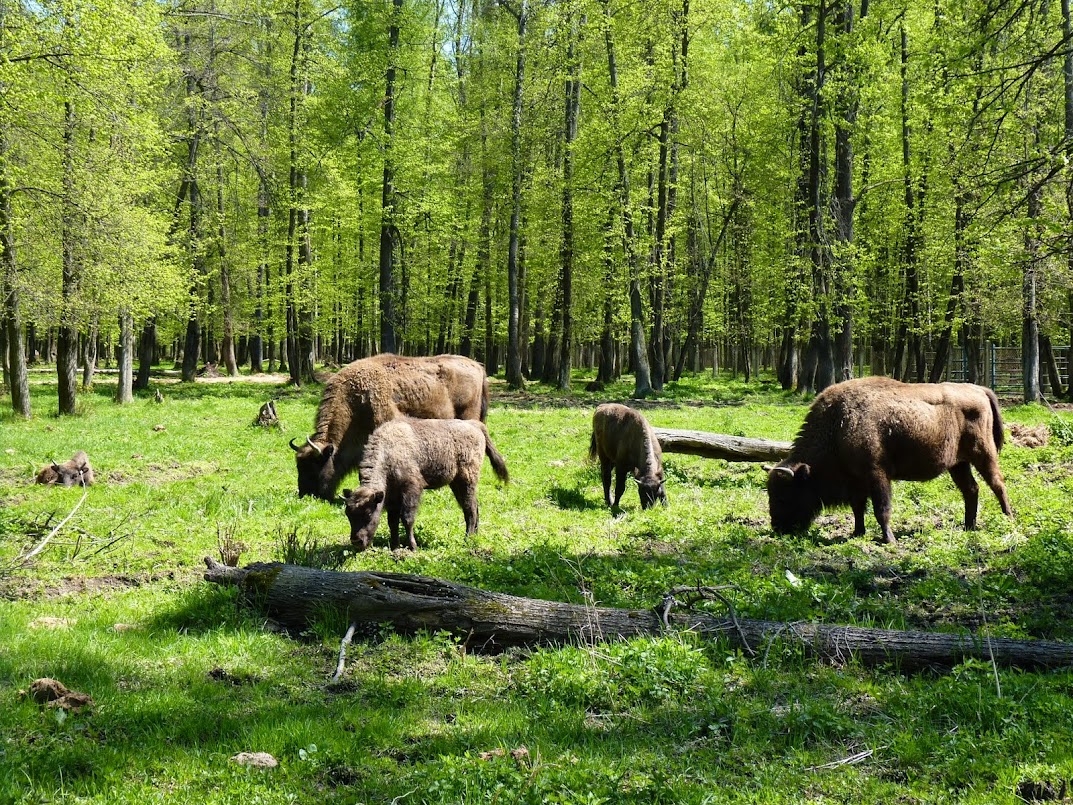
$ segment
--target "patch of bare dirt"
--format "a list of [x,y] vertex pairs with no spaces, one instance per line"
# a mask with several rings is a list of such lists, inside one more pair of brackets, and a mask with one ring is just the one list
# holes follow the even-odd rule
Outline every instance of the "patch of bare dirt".
[[104,476],[108,483],[122,485],[138,482],[144,482],[153,486],[200,477],[220,471],[220,467],[213,462],[193,462],[185,464],[175,461],[145,463],[142,471],[136,474],[129,471],[116,470],[108,472]]
[[8,579],[6,584],[0,586],[0,597],[10,600],[31,599],[51,599],[84,594],[93,594],[117,590],[127,590],[162,580],[174,580],[175,572],[169,571],[164,573],[152,574],[119,574],[100,576],[69,576],[51,584],[38,580],[24,577]]

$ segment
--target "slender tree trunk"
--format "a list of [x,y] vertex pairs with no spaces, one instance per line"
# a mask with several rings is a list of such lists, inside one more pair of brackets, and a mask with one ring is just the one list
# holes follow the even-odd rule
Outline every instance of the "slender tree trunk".
[[[567,23],[568,30],[567,75],[565,87],[562,224],[563,228],[559,293],[561,297],[562,314],[561,340],[557,384],[560,390],[569,390],[571,383],[571,366],[573,342],[572,319],[574,255],[574,225],[573,186],[574,144],[576,140],[581,91],[580,64],[575,52],[575,44],[578,37],[578,24],[571,13]],[[586,25],[583,17],[580,26]]]
[[124,310],[119,313],[120,338],[119,343],[119,374],[115,401],[119,404],[125,404],[133,401],[133,366],[134,350],[133,319],[129,311]]
[[57,365],[59,413],[69,415],[76,413],[77,389],[78,330],[74,318],[74,304],[80,281],[81,269],[78,241],[81,236],[77,220],[74,143],[76,124],[74,105],[69,100],[64,102],[63,165],[63,183],[64,193],[62,217],[62,303],[57,342]]
[[223,324],[221,351],[222,361],[229,376],[237,376],[238,370],[235,352],[234,333],[234,312],[232,308],[230,276],[226,243],[225,212],[223,194],[224,178],[220,142],[217,129],[216,146],[216,177],[217,181],[216,194],[218,223],[217,232],[217,254],[220,262],[221,304]]
[[518,258],[522,196],[525,167],[523,163],[522,142],[522,115],[526,61],[526,30],[529,12],[526,0],[519,0],[519,5],[515,12],[517,23],[517,47],[515,77],[511,123],[512,204],[508,248],[507,274],[508,284],[508,344],[506,362],[506,381],[511,388],[519,389],[525,387],[521,371],[521,352],[519,329],[521,308]]
[[621,138],[620,110],[621,105],[613,31],[614,23],[609,0],[603,0],[605,17],[605,43],[607,52],[611,99],[612,131],[616,137],[615,154],[618,177],[617,189],[623,223],[623,242],[630,279],[629,293],[631,317],[631,339],[630,354],[635,380],[633,396],[637,398],[647,397],[653,392],[649,362],[645,343],[643,305],[641,291],[641,276],[630,194],[630,185],[623,142]]
[[0,312],[0,327],[5,328],[7,384],[10,391],[13,411],[18,416],[29,418],[32,412],[29,393],[27,361],[23,337],[16,257],[12,230],[10,188],[7,165],[8,143],[6,127],[0,124],[0,294],[2,301]]
[[134,388],[140,390],[148,389],[151,367],[155,358],[157,335],[155,317],[149,317],[146,322],[141,333],[138,352],[139,366],[138,373],[134,383]]
[[615,226],[614,227],[615,209],[612,205],[608,212],[608,218],[605,228],[603,248],[604,281],[603,294],[603,314],[601,332],[599,366],[596,380],[601,383],[611,383],[615,376],[615,358],[616,346],[614,338],[614,288],[617,280],[615,267],[614,252]]
[[396,352],[398,348],[398,297],[395,274],[395,252],[399,233],[397,225],[397,199],[395,187],[394,139],[397,61],[399,57],[399,42],[403,0],[392,0],[392,12],[389,23],[387,64],[384,103],[384,160],[379,261],[381,336],[381,351],[386,352]]
[[99,326],[95,317],[82,342],[82,389],[86,391],[92,389],[97,359],[97,345]]

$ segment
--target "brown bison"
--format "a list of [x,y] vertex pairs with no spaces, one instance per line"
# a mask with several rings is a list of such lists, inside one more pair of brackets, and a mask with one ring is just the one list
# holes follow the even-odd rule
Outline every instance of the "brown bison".
[[36,477],[36,483],[49,485],[60,484],[66,487],[77,486],[88,486],[94,484],[94,473],[89,463],[87,454],[83,451],[78,451],[67,461],[60,464],[53,462],[40,470]]
[[417,547],[413,532],[416,513],[424,490],[449,486],[464,514],[467,535],[477,532],[479,519],[477,489],[484,456],[488,456],[498,479],[508,481],[508,472],[503,458],[493,445],[485,425],[477,421],[444,420],[401,418],[386,423],[377,428],[368,442],[360,468],[362,485],[354,490],[344,490],[346,512],[351,528],[351,542],[360,551],[371,544],[383,510],[387,508],[392,550],[399,547],[399,522],[404,525],[408,547],[414,551]]
[[[640,413],[622,404],[608,403],[598,406],[593,416],[593,429],[590,441],[590,460],[599,457],[605,502],[610,507],[617,509],[626,484],[627,475],[632,473],[637,482],[642,509],[647,509],[658,501],[667,504],[660,444],[651,426]],[[610,493],[612,469],[616,470],[615,496],[613,504]]]
[[904,384],[888,378],[874,377],[846,381],[829,387],[816,397],[792,446],[789,456],[768,472],[767,489],[773,530],[783,533],[805,529],[825,507],[849,505],[854,513],[854,537],[865,534],[864,513],[870,498],[885,541],[895,542],[891,526],[891,480],[928,481],[947,471],[965,498],[965,529],[975,529],[979,491],[969,466],[974,467],[994,492],[1005,514],[1012,514],[997,457],[1005,438],[997,399],[990,389],[966,383]]
[[471,359],[453,355],[418,358],[403,357],[386,353],[353,362],[331,377],[326,384],[316,417],[315,432],[301,445],[289,442],[296,453],[299,496],[312,495],[331,501],[344,476],[359,465],[366,442],[376,427],[401,415],[424,418],[485,420],[488,403],[488,384],[483,367]]

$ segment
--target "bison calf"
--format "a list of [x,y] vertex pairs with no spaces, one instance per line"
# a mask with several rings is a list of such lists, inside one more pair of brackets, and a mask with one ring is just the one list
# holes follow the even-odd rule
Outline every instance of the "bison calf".
[[[600,460],[605,503],[610,507],[617,508],[625,488],[627,475],[632,473],[637,482],[642,509],[647,509],[658,501],[667,504],[664,482],[661,447],[650,424],[640,413],[624,405],[608,403],[597,407],[593,417],[593,428],[590,444],[590,458]],[[615,496],[612,504],[610,492],[612,469],[616,470]]]
[[417,510],[424,490],[449,486],[464,514],[467,535],[477,532],[479,517],[477,498],[477,488],[484,455],[488,456],[498,479],[508,481],[508,472],[503,458],[492,443],[486,427],[482,422],[470,420],[442,420],[401,418],[385,423],[376,429],[369,440],[359,470],[363,485],[354,490],[344,490],[345,508],[351,527],[351,543],[360,551],[371,545],[383,509],[387,510],[392,550],[399,547],[399,521],[404,525],[408,547],[417,550],[413,530]]
[[997,399],[990,389],[966,383],[904,384],[888,378],[874,377],[846,381],[829,387],[816,397],[792,446],[789,456],[768,472],[767,489],[773,530],[783,533],[805,529],[825,507],[849,505],[854,513],[854,537],[865,534],[864,514],[869,498],[886,542],[895,542],[891,526],[891,480],[924,481],[947,471],[965,498],[965,529],[975,529],[979,490],[970,468],[974,466],[999,500],[1003,513],[1012,515],[997,455],[1005,440]]
[[40,470],[36,477],[36,483],[49,485],[58,484],[68,487],[79,485],[90,486],[94,481],[94,473],[89,463],[87,454],[83,451],[78,451],[67,461],[60,464],[53,462]]

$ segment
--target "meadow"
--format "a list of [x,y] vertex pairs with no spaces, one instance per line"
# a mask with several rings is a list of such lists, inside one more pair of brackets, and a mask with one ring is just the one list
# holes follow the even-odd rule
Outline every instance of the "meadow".
[[[945,673],[819,662],[776,640],[751,657],[719,641],[681,633],[609,644],[476,653],[448,633],[398,636],[385,629],[354,642],[342,680],[331,683],[342,630],[326,620],[300,635],[283,634],[229,590],[202,581],[202,556],[217,556],[222,540],[244,544],[241,563],[319,557],[347,570],[375,569],[424,574],[522,596],[623,607],[652,607],[676,584],[724,585],[739,614],[757,618],[1073,640],[1073,412],[1037,406],[1006,406],[1006,423],[1048,424],[1051,443],[1036,450],[1008,444],[1000,457],[1016,518],[1008,521],[985,486],[981,491],[980,531],[962,530],[963,502],[949,479],[894,486],[893,523],[898,545],[882,545],[870,510],[866,538],[853,538],[849,510],[826,512],[805,535],[772,534],[760,466],[665,454],[669,507],[642,511],[632,484],[617,515],[603,505],[598,468],[586,460],[592,410],[602,400],[626,401],[631,385],[564,395],[534,384],[520,394],[494,382],[488,426],[511,471],[511,484],[499,486],[487,465],[481,480],[481,531],[466,538],[461,514],[448,489],[427,493],[417,518],[418,552],[388,551],[385,522],[372,550],[353,553],[341,507],[298,496],[290,440],[308,435],[321,389],[248,383],[153,384],[163,393],[115,407],[107,376],[81,398],[81,415],[57,419],[53,376],[34,373],[32,421],[0,413],[0,803],[653,803],[1019,803],[1062,799],[1073,779],[1073,670],[1033,673],[969,661]],[[784,440],[794,436],[809,402],[772,384],[706,376],[671,385],[659,399],[638,404],[653,425]],[[80,449],[88,452],[98,483],[86,491],[34,485],[35,471]],[[53,677],[95,700],[83,713],[44,708],[19,693],[38,677]],[[280,766],[260,771],[228,761],[236,752],[271,752]],[[275,398],[282,427],[253,427],[260,404]],[[16,562],[77,507],[69,521],[29,563]]]

